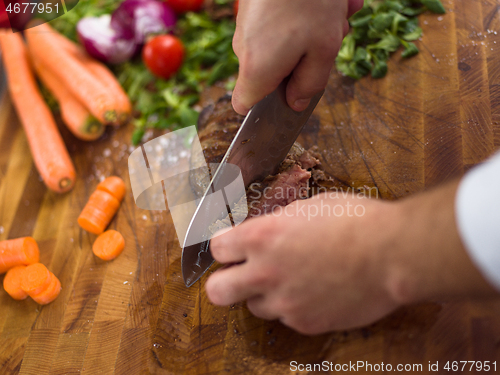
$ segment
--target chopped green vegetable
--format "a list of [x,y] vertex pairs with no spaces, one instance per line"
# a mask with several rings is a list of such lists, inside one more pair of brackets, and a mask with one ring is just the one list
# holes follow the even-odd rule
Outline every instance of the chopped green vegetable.
[[439,14],[443,14],[447,12],[446,11],[440,0],[421,0],[425,7],[431,11],[431,12]]
[[[182,41],[185,47],[185,56],[183,64],[175,76],[168,80],[158,79],[151,74],[142,61],[140,56],[131,61],[111,67],[133,103],[136,116],[134,121],[135,129],[132,138],[132,144],[139,144],[147,128],[175,129],[196,124],[199,114],[193,107],[199,101],[202,90],[206,87],[230,77],[238,71],[239,63],[232,49],[232,40],[235,29],[235,22],[233,18],[223,18],[215,21],[205,12],[200,13],[187,13],[179,18],[174,32]],[[121,2],[114,0],[88,0],[79,2],[72,12],[66,14],[51,22],[53,27],[73,40],[77,40],[76,25],[81,18],[112,13]],[[232,6],[233,0],[215,0],[218,6]],[[234,88],[234,81],[228,81],[226,87],[230,89]]]
[[401,56],[404,58],[408,58],[413,56],[419,53],[419,51],[415,44],[411,42],[406,42],[402,40],[403,41],[401,41],[405,48]]
[[336,60],[337,71],[356,80],[370,73],[375,78],[383,78],[387,73],[387,61],[391,53],[397,51],[403,44],[404,50],[401,57],[408,58],[418,54],[419,50],[413,42],[422,36],[422,30],[419,26],[417,16],[426,10],[436,13],[446,13],[440,0],[365,0],[363,8],[350,18],[351,32],[345,37]]

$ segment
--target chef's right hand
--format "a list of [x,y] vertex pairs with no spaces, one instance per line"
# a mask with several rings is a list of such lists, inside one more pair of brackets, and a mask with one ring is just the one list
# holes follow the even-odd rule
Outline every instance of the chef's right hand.
[[347,18],[362,7],[364,0],[240,0],[236,31],[233,40],[234,50],[240,61],[239,75],[233,95],[233,105],[236,112],[245,115],[251,107],[276,89],[283,79],[292,74],[287,90],[287,101],[290,107],[297,111],[301,111],[307,108],[311,98],[326,87],[329,76],[343,38],[349,27]]

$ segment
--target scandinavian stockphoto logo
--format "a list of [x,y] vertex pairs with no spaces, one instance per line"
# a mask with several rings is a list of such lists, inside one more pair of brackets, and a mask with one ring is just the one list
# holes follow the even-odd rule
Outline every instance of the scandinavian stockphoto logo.
[[[212,175],[220,165],[215,163],[207,166],[195,126],[171,132],[151,140],[132,152],[128,159],[130,182],[137,207],[147,210],[169,210],[171,214],[179,242],[185,246],[190,246],[209,240],[220,229],[233,227],[242,223],[247,215],[245,187],[241,171],[236,165],[225,164],[223,170],[218,172],[214,183],[202,201],[203,194],[191,189],[191,183],[207,188],[210,184]],[[190,229],[191,221],[196,212],[196,219]],[[230,215],[237,210],[239,215]],[[189,237],[186,236],[189,227]]]
[[[0,0],[0,28],[9,28],[14,32],[18,32],[42,23],[48,22],[65,14],[71,10],[78,4],[79,0],[46,0],[42,1],[36,0]],[[28,24],[28,21],[33,18],[39,20],[37,24]]]

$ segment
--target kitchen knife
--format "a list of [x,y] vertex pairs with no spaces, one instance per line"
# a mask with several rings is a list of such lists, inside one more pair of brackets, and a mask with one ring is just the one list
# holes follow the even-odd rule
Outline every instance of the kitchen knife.
[[[184,242],[181,262],[184,282],[187,287],[193,285],[210,267],[214,261],[209,250],[210,233],[209,227],[217,221],[228,216],[228,209],[236,203],[245,195],[245,191],[241,189],[235,194],[224,194],[225,187],[231,184],[235,177],[234,165],[240,168],[245,188],[255,181],[277,172],[279,166],[290,150],[323,94],[319,93],[313,97],[308,107],[303,112],[296,112],[289,107],[286,101],[286,87],[287,81],[283,81],[277,89],[255,105],[247,115],[212,178],[208,187],[199,203],[188,228]],[[216,192],[222,192],[225,201],[211,199]],[[205,238],[201,243],[199,238]]]

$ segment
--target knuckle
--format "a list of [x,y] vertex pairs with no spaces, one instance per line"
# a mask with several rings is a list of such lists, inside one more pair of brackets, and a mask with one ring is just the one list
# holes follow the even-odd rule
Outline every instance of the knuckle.
[[276,228],[275,220],[271,220],[263,224],[258,225],[254,225],[247,229],[247,240],[252,250],[257,251],[264,250],[271,239],[278,232]]
[[262,289],[268,285],[269,285],[270,281],[270,279],[269,275],[266,271],[261,268],[257,271],[255,271],[249,279],[248,282],[250,287],[258,289]]
[[316,52],[315,53],[318,57],[318,58],[329,62],[331,60],[332,64],[336,57],[339,45],[339,44],[336,39],[331,39],[326,41],[322,41],[317,44],[315,48],[316,48]]

